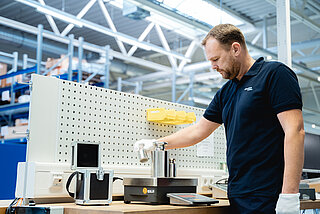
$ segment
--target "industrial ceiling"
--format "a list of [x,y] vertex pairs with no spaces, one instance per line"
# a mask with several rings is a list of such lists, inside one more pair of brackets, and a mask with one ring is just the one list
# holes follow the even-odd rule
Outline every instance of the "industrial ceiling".
[[[217,72],[211,70],[210,65],[206,60],[203,49],[200,44],[204,36],[213,27],[208,24],[181,13],[174,8],[167,7],[162,1],[148,0],[131,0],[123,3],[117,0],[16,0],[1,0],[0,5],[0,51],[8,53],[18,51],[19,55],[28,54],[30,58],[36,58],[37,26],[42,23],[45,32],[43,44],[43,62],[49,57],[56,58],[68,51],[66,42],[61,38],[67,38],[72,33],[76,39],[83,37],[85,42],[94,47],[102,49],[108,44],[111,49],[110,54],[112,58],[110,69],[111,88],[116,89],[118,76],[129,82],[139,82],[142,95],[171,101],[173,99],[182,103],[203,107],[207,105],[224,82]],[[309,130],[320,132],[320,27],[320,2],[316,0],[290,0],[292,67],[298,76],[303,97],[304,107],[303,111],[305,123]],[[244,32],[251,55],[255,58],[262,56],[269,60],[277,60],[277,23],[276,0],[219,0],[206,0],[205,2],[218,8],[239,19],[243,24],[237,26]],[[104,54],[92,48],[85,48],[85,55],[88,62],[99,65],[105,61]],[[59,18],[54,15],[49,15],[38,9],[39,7],[59,12],[72,21]],[[172,93],[172,71],[176,71],[176,94]],[[135,12],[124,11],[129,8],[127,4],[136,8]],[[209,14],[214,19],[219,19],[218,14]],[[80,24],[70,25],[73,21],[80,21]],[[131,87],[123,87],[123,90],[130,91]],[[193,4],[197,4],[197,0],[193,0]],[[161,21],[159,17],[167,19]],[[3,56],[0,61],[5,61]]]

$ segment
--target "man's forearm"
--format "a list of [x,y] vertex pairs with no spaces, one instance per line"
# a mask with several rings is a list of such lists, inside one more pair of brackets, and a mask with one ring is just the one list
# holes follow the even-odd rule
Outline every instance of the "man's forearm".
[[284,151],[285,165],[283,182],[282,193],[298,193],[299,189],[299,185],[301,177],[302,170],[304,158],[304,131],[303,129],[301,130],[296,132],[292,134],[286,134],[285,138],[284,147]]
[[172,149],[186,147],[191,146],[197,143],[198,143],[209,136],[214,130],[220,126],[220,124],[213,122],[209,121],[205,118],[201,118],[199,122],[181,130],[171,135],[158,139],[158,141],[163,141],[168,143],[169,144],[165,147],[168,149]]
[[196,130],[197,128],[195,123],[194,125],[190,126],[175,133],[171,135],[158,139],[158,141],[163,141],[168,143],[169,144],[165,147],[168,149],[172,149],[186,147],[191,146],[197,143],[202,140],[197,139]]

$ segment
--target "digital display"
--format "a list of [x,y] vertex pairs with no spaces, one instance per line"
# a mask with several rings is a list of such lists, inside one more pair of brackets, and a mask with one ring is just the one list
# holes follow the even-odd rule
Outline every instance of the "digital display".
[[99,167],[98,163],[99,161],[99,145],[97,144],[88,144],[78,143],[77,148],[77,167]]

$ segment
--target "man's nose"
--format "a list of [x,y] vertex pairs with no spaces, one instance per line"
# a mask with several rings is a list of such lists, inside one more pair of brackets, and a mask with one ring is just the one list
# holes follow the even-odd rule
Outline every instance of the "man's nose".
[[218,70],[219,66],[215,64],[212,64],[212,69],[214,70]]

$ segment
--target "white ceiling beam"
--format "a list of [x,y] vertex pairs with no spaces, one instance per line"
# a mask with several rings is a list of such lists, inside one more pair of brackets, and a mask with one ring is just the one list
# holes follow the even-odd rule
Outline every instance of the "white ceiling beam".
[[319,111],[312,109],[304,107],[303,106],[303,111],[306,113],[308,113],[316,115],[320,115],[320,111]]
[[[320,33],[320,25],[318,24],[308,17],[302,14],[297,10],[293,8],[290,9],[291,13],[290,13],[292,17],[298,20],[302,23],[316,31]],[[277,5],[276,2],[276,0],[266,0],[266,1],[275,6]]]
[[261,31],[259,32],[258,33],[253,39],[251,42],[254,46],[261,37],[262,33]]
[[[166,66],[156,63],[139,58],[131,56],[127,56],[120,53],[111,49],[110,52],[110,57],[118,58],[119,59],[124,60],[131,63],[141,65],[139,66],[147,67],[154,70],[161,71],[172,71],[171,67]],[[3,17],[0,16],[0,24],[15,29],[30,33],[30,34],[37,35],[38,31],[36,27],[29,25],[13,20]],[[69,39],[65,37],[54,34],[54,33],[44,29],[43,33],[43,37],[49,39],[66,44],[69,44]],[[103,55],[105,54],[105,47],[98,46],[90,43],[84,42],[83,47],[86,51],[87,50],[99,53]],[[79,41],[75,39],[74,42],[74,46],[78,47],[79,45]]]
[[[49,15],[45,15],[52,29],[55,34],[60,35],[60,32],[53,18],[51,18],[53,17]],[[46,5],[44,1],[45,0],[37,0],[41,3],[39,4]]]
[[[110,28],[113,32],[118,32],[111,18],[103,1],[102,0],[98,0],[99,5],[108,24]],[[117,44],[120,49],[121,52],[126,55],[127,53],[127,52],[122,41],[121,41],[115,37],[116,41]]]
[[312,20],[308,17],[303,14],[302,14],[297,10],[293,8],[291,8],[291,16],[298,20],[302,23],[319,33],[320,33],[320,25]]
[[278,60],[286,65],[291,68],[292,67],[291,48],[291,39],[290,18],[290,0],[277,0],[276,3],[277,25],[277,36],[278,56]]
[[[320,39],[318,39],[320,38],[316,39],[300,42],[292,43],[291,46],[292,51],[298,50],[298,49],[302,50],[305,49],[314,48],[314,47],[319,45],[320,43]],[[266,50],[268,50],[273,52],[277,52],[277,47],[271,47]]]
[[[139,41],[143,41],[150,32],[154,26],[154,23],[150,23],[139,37],[138,40]],[[132,46],[130,50],[128,52],[128,56],[132,56],[137,49],[137,46]]]
[[[149,74],[143,75],[137,77],[133,77],[128,79],[125,80],[127,81],[135,82],[138,81],[148,81],[152,80],[159,79],[171,76],[173,72],[171,68],[169,71],[164,71],[154,72]],[[211,63],[209,61],[206,61],[202,62],[190,64],[184,67],[183,71],[184,75],[185,75],[191,72],[196,72],[205,70],[210,68],[211,67]]]
[[55,8],[50,6],[44,5],[41,4],[33,0],[14,0],[16,1],[24,4],[25,5],[35,8],[37,13],[38,12],[44,14],[50,15],[62,21],[67,23],[71,23],[76,25],[79,27],[83,27],[81,20],[70,14]]
[[[171,51],[166,39],[160,26],[158,25],[160,24],[155,24],[155,27],[161,42],[163,47],[166,49],[164,50]],[[168,60],[169,58],[170,63],[174,70],[177,70],[177,65],[176,58],[175,60],[172,56],[168,56]]]
[[[294,57],[294,60],[298,62],[306,62],[304,63],[318,61],[320,60],[320,56],[318,53],[317,55],[313,54],[314,55],[310,55],[299,57]],[[320,73],[319,74],[320,76]]]
[[313,84],[311,82],[311,86],[312,90],[315,100],[318,110],[320,111],[320,104],[318,98],[318,96],[315,89]]
[[311,54],[312,55],[314,55],[318,50],[320,46],[316,46],[313,50]]
[[161,6],[152,2],[153,1],[143,0],[127,0],[130,2],[138,6],[139,7],[144,9],[162,16],[181,24],[185,26],[185,27],[194,28],[196,27],[199,31],[204,34],[208,32],[208,27],[203,25],[203,24],[196,22],[175,12]]
[[194,102],[200,104],[205,105],[209,105],[211,101],[210,99],[198,97],[194,97],[193,100]]
[[307,3],[318,9],[319,12],[320,10],[320,5],[319,1],[317,2],[313,0],[308,0]]
[[[140,65],[151,68],[157,70],[163,70],[161,71],[168,70],[166,71],[170,70],[170,68],[166,66],[161,65],[144,60],[145,64],[140,64]],[[253,45],[251,47],[249,43],[248,47],[258,51],[263,54],[269,54],[267,55],[273,54],[272,52],[264,50],[258,47]],[[136,64],[142,63],[142,62],[138,60],[142,60],[134,57],[133,58],[129,58],[130,60],[130,62],[132,62]],[[318,83],[317,78],[305,76],[300,74],[302,77],[310,80],[315,81]],[[300,65],[297,65],[298,69],[299,67],[300,69],[308,72],[312,70]],[[120,53],[116,52],[115,52],[116,57],[117,57],[120,59],[127,58]],[[92,51],[96,50],[96,52],[99,52],[99,47],[98,49],[94,48],[90,45],[88,48],[88,50],[92,50]],[[22,23],[16,23],[18,25],[14,26],[11,27],[15,28],[19,28],[20,27]],[[85,21],[87,25],[91,24],[95,24],[90,22]],[[10,24],[5,21],[3,23],[4,25],[8,25]],[[310,18],[316,18],[320,17],[320,16],[313,16]],[[8,22],[8,19],[1,17],[2,20],[7,20]],[[159,67],[159,69],[154,68],[158,65]],[[27,32],[30,30],[26,29],[24,30]],[[47,35],[48,37],[52,37],[52,35]],[[193,24],[189,22],[188,24]],[[137,63],[133,62],[136,61],[137,61]],[[206,28],[208,27],[203,27]]]
[[[185,54],[185,57],[190,58],[192,57],[195,51],[198,46],[198,43],[200,42],[193,40],[189,46]],[[179,65],[178,68],[178,72],[181,72],[185,66],[187,62],[186,60],[182,60]]]
[[[90,0],[76,16],[79,19],[81,19],[89,10],[94,4],[97,1],[95,0]],[[61,34],[63,36],[65,36],[73,29],[74,25],[75,24],[68,24],[68,25],[63,31]]]
[[300,50],[299,49],[295,50],[296,52],[302,56],[307,56]]
[[[202,73],[194,75],[194,79],[193,82],[201,82],[205,80],[212,80],[217,83],[219,83],[222,79],[221,75],[217,72],[205,72],[203,73]],[[168,80],[161,83],[153,83],[148,85],[144,84],[142,88],[144,90],[154,90],[159,88],[170,87],[171,87],[172,84],[171,79],[168,79]],[[184,76],[186,77],[177,78],[176,83],[176,85],[186,84],[190,83],[190,77],[188,76]]]
[[[68,18],[70,21],[70,23],[74,21],[75,22],[80,22],[82,27],[86,27],[90,29],[110,36],[115,37],[120,40],[131,45],[136,45],[140,48],[151,51],[153,51],[161,53],[165,55],[173,56],[174,58],[181,59],[181,60],[185,59],[189,62],[191,61],[190,59],[186,59],[182,54],[172,51],[171,52],[166,50],[165,49],[153,44],[145,42],[141,42],[139,41],[135,38],[119,32],[114,32],[110,29],[92,22],[82,19],[80,19],[73,15],[62,11],[55,8],[43,5],[40,4],[34,1],[28,0],[15,0],[29,6],[37,9],[41,9],[58,13],[63,16]],[[67,22],[69,21],[65,20],[63,20]]]
[[221,9],[232,16],[233,16],[245,23],[249,25],[250,26],[251,24],[251,27],[255,25],[254,24],[250,19],[245,17],[241,14],[237,12],[234,10],[233,10],[226,6],[217,2],[218,1],[209,0],[205,0],[209,3],[214,5],[218,8],[222,7],[221,8]]
[[306,7],[316,14],[320,14],[320,5],[319,3],[312,0],[308,0],[306,4]]
[[[308,80],[312,81],[317,84],[320,84],[320,83],[317,79],[317,78],[319,74],[315,71],[311,70],[311,69],[296,62],[296,60],[295,59],[292,63],[295,68],[303,72],[305,72],[309,74],[308,76],[300,73],[299,76]],[[245,42],[247,43],[247,47],[252,51],[255,51],[268,56],[272,56],[273,59],[277,59],[277,54],[274,52],[269,51],[257,46],[253,45],[249,42]]]
[[[276,34],[274,30],[276,29],[276,24],[272,24],[268,26],[268,31],[273,33],[275,36]],[[261,31],[259,30],[261,29],[256,28],[246,32],[242,32],[248,35],[254,34]],[[320,19],[320,13],[319,15],[317,14],[318,15],[313,15],[308,18],[311,20],[315,20]],[[298,20],[294,19],[295,20],[291,20],[291,26],[298,25],[296,24],[300,24],[302,23]],[[255,24],[258,25],[258,22]],[[263,21],[258,21],[261,22]],[[274,19],[273,17],[272,19]]]
[[4,5],[1,7],[0,6],[0,11],[6,10],[8,8],[15,5],[17,2],[10,2],[12,3],[8,3]]
[[263,30],[262,28],[263,36],[263,48],[266,49],[267,49],[268,43],[268,37],[267,28],[268,30],[267,16],[264,16],[263,21]]

